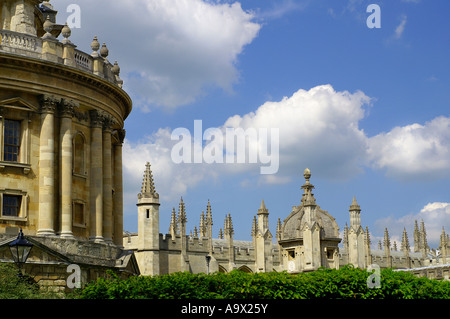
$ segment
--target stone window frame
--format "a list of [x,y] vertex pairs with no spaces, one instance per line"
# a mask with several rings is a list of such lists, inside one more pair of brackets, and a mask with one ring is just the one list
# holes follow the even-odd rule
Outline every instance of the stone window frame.
[[[4,170],[7,167],[12,167],[21,168],[24,174],[28,174],[31,169],[30,155],[31,153],[31,134],[30,130],[31,116],[35,111],[35,109],[26,104],[20,99],[10,99],[10,100],[1,102],[0,105],[0,172]],[[18,160],[17,162],[13,161],[4,161],[4,124],[5,120],[11,120],[20,121],[20,144]]]
[[[72,225],[75,227],[81,228],[85,228],[87,227],[86,214],[86,201],[81,199],[74,199],[72,202]],[[81,224],[75,222],[75,209],[76,205],[81,205],[82,207],[82,218],[83,220]]]
[[[78,131],[73,134],[72,143],[72,151],[73,157],[72,159],[73,175],[78,177],[87,178],[88,174],[87,165],[87,140],[85,136],[82,131]],[[76,160],[76,156],[78,156],[76,146],[76,138],[80,136],[83,141],[83,144],[82,157],[83,155],[82,166],[80,170],[81,171],[77,171],[76,166],[77,161]]]
[[[28,208],[29,196],[27,192],[21,190],[9,189],[0,189],[0,220],[5,221],[3,220],[14,221],[27,221],[28,219]],[[3,213],[3,199],[5,195],[16,196],[22,197],[21,198],[21,200],[19,212],[19,216],[4,216]]]

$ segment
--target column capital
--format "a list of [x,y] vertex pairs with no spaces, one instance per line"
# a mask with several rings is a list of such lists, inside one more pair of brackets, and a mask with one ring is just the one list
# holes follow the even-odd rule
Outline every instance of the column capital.
[[102,119],[103,130],[106,132],[112,133],[112,127],[115,123],[114,119],[111,115],[107,114],[103,114]]
[[78,106],[77,103],[72,100],[62,99],[60,103],[59,104],[59,112],[61,117],[68,117],[72,118],[74,116],[75,108]]
[[43,113],[54,113],[60,101],[59,99],[52,95],[42,95],[40,98],[40,111]]
[[96,110],[90,110],[89,113],[90,120],[92,128],[93,127],[99,127],[101,128],[103,124],[103,121],[102,116],[100,112]]
[[[126,130],[124,129],[118,129],[116,130],[117,134],[117,137],[120,144],[123,144],[126,134]],[[0,114],[1,116],[1,112]]]

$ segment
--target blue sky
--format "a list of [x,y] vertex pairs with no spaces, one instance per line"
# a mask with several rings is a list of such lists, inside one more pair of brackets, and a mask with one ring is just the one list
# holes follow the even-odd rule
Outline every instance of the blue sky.
[[[151,162],[157,190],[161,196],[160,217],[160,233],[168,232],[172,207],[177,207],[181,196],[186,204],[189,232],[197,225],[209,198],[212,206],[215,237],[223,226],[225,214],[231,213],[235,231],[235,239],[250,240],[252,221],[263,198],[269,211],[271,233],[275,235],[277,218],[287,218],[293,205],[299,205],[304,181],[303,172],[307,166],[311,170],[317,203],[335,217],[341,231],[349,220],[348,209],[354,195],[360,205],[362,226],[368,226],[375,246],[387,226],[392,240],[399,240],[405,226],[412,246],[414,220],[425,220],[430,246],[437,247],[442,226],[450,230],[450,24],[448,17],[450,5],[446,0],[409,0],[371,1],[355,0],[279,1],[257,0],[230,1],[198,0],[126,0],[119,2],[81,0],[77,2],[81,9],[81,28],[72,30],[71,40],[83,51],[90,52],[90,42],[94,35],[107,44],[110,51],[109,61],[118,60],[125,89],[133,100],[134,108],[125,125],[127,133],[124,149],[124,228],[132,233],[137,231],[136,202],[146,161]],[[280,166],[277,174],[270,176],[259,174],[259,165],[215,164],[175,164],[169,155],[174,143],[170,137],[172,130],[183,127],[194,133],[194,120],[202,120],[203,128],[280,128]],[[381,28],[368,28],[366,21],[370,14],[365,10],[370,3],[380,6]],[[59,20],[69,16],[65,9],[71,2],[63,0],[53,4],[60,12]]]

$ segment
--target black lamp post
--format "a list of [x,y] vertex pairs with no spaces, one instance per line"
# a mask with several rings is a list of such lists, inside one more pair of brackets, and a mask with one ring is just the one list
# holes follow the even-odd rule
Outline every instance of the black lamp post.
[[9,246],[12,255],[15,263],[18,265],[19,269],[19,275],[22,275],[22,267],[23,265],[26,261],[33,246],[33,244],[26,240],[22,231],[22,229],[20,229],[17,239],[10,243]]

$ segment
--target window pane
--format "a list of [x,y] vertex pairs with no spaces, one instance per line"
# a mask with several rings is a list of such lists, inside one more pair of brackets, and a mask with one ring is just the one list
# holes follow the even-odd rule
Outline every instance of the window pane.
[[17,217],[19,216],[21,200],[21,196],[11,195],[3,195],[3,216],[10,216]]
[[10,161],[17,162],[19,158],[20,142],[20,121],[10,120],[4,120],[4,161]]

